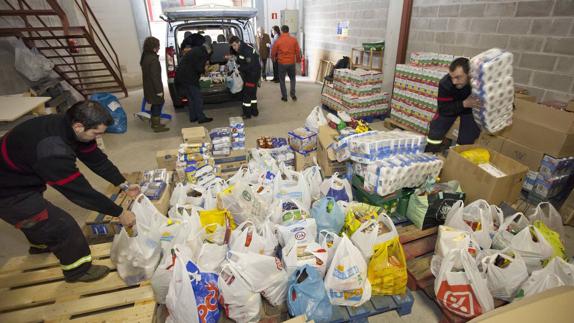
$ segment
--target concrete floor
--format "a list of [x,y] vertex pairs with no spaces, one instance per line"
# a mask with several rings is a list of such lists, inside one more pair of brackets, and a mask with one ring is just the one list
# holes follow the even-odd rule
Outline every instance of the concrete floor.
[[[185,111],[174,111],[170,101],[166,102],[165,112],[173,115],[169,132],[157,134],[152,132],[147,124],[133,117],[133,113],[139,111],[143,91],[136,89],[130,91],[129,97],[120,100],[129,117],[128,132],[120,135],[107,133],[104,137],[105,151],[122,172],[151,169],[156,168],[155,153],[158,150],[176,148],[181,142],[181,128],[198,125],[190,124]],[[281,102],[278,84],[263,82],[258,95],[260,117],[246,120],[247,148],[254,147],[256,138],[263,136],[286,136],[288,131],[303,126],[306,117],[312,108],[320,103],[320,85],[303,81],[297,84],[298,102]],[[440,311],[426,296],[419,292],[414,292],[415,303],[411,314],[401,318],[393,311],[370,318],[368,322],[438,322],[440,318]],[[21,233],[0,220],[0,245],[4,246],[0,252],[0,265],[10,257],[26,254],[28,247],[27,241]],[[228,126],[228,117],[241,115],[239,102],[213,105],[206,105],[205,113],[216,120],[206,125],[209,128]],[[84,224],[87,211],[73,204],[60,194],[52,189],[47,190],[45,197],[74,216],[80,225]],[[103,190],[107,183],[80,164],[82,172],[96,189]],[[573,251],[574,228],[567,227],[568,250]],[[382,121],[371,125],[376,129],[383,129]]]

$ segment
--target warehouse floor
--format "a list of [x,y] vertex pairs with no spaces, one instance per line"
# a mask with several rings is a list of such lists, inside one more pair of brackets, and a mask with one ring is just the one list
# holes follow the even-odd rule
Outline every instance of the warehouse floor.
[[[157,150],[176,148],[181,142],[181,128],[198,125],[190,124],[185,111],[174,112],[170,102],[166,102],[166,112],[174,115],[168,132],[159,134],[153,133],[147,124],[133,117],[133,113],[139,111],[142,97],[142,90],[132,90],[128,98],[121,99],[122,105],[128,114],[128,132],[122,135],[108,134],[104,136],[105,151],[122,172],[151,169],[156,167],[155,154]],[[299,82],[297,88],[298,102],[281,102],[278,83],[264,82],[259,90],[258,96],[260,116],[246,121],[247,144],[249,148],[255,146],[255,139],[261,136],[286,136],[288,131],[303,126],[305,119],[312,108],[320,103],[320,85],[308,82]],[[368,321],[373,322],[437,322],[440,318],[438,308],[421,293],[416,291],[413,312],[401,319],[394,311],[373,317]],[[0,245],[4,246],[0,252],[0,266],[9,257],[26,254],[28,244],[22,234],[0,220]],[[216,120],[205,125],[209,128],[228,126],[228,117],[240,115],[240,102],[214,105],[206,105],[206,114]],[[87,211],[73,204],[53,189],[46,191],[45,197],[74,216],[80,225],[83,225]],[[103,190],[107,183],[80,164],[81,171],[97,189]],[[574,251],[574,228],[567,226],[566,247],[570,254]],[[375,129],[383,129],[383,122],[376,122],[371,126]]]

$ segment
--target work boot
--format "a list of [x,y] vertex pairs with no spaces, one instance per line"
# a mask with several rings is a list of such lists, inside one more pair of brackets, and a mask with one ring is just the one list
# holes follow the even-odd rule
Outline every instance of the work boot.
[[156,132],[156,133],[169,131],[169,127],[168,129],[165,125],[161,124],[161,117],[159,116],[152,116],[151,119],[151,127],[154,132]]
[[251,115],[255,117],[257,117],[259,115],[258,106],[257,108],[257,103],[252,103],[251,111]]
[[66,281],[70,283],[81,282],[91,282],[96,281],[103,278],[109,274],[110,270],[107,266],[97,265],[91,265],[91,266],[86,273],[85,273],[81,276],[75,279],[66,279]]
[[251,107],[248,107],[242,106],[243,115],[242,116],[243,119],[250,119],[251,117]]
[[51,252],[49,248],[42,248],[34,246],[30,246],[29,250],[29,254],[33,255],[34,254],[38,254],[47,253]]

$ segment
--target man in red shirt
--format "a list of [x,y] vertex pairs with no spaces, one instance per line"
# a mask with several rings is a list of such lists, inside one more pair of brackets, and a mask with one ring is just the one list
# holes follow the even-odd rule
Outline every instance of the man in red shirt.
[[289,27],[284,24],[281,28],[282,33],[278,40],[274,44],[272,50],[272,59],[278,61],[279,78],[282,97],[281,100],[287,102],[287,92],[285,82],[285,76],[288,75],[290,80],[290,95],[293,101],[297,100],[295,89],[296,83],[296,63],[301,63],[301,56],[300,49],[297,39],[289,35]]

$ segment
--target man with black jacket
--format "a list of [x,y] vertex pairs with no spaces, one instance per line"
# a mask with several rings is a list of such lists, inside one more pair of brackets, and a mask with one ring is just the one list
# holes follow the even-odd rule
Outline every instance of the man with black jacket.
[[76,222],[69,214],[44,199],[43,194],[48,184],[79,206],[105,214],[118,217],[122,225],[127,228],[135,225],[135,216],[131,211],[123,209],[108,198],[94,189],[76,167],[76,157],[94,172],[109,182],[126,190],[131,197],[139,195],[139,186],[128,184],[117,168],[97,146],[95,138],[104,133],[108,125],[113,125],[113,120],[108,111],[97,102],[86,101],[75,104],[63,115],[53,115],[38,117],[21,123],[1,138],[0,171],[0,218],[21,230],[31,244],[30,253],[52,252],[59,259],[66,282],[85,282],[97,280],[107,275],[109,268],[105,266],[93,265],[88,245],[82,231]]
[[231,53],[236,56],[236,61],[239,66],[238,68],[244,81],[242,94],[243,98],[242,103],[243,118],[249,119],[252,116],[258,117],[259,113],[257,105],[257,88],[261,73],[261,66],[259,62],[259,56],[256,50],[252,47],[244,42],[238,36],[232,36],[229,41],[231,48]]
[[458,136],[457,143],[461,145],[473,144],[480,134],[480,129],[476,123],[471,110],[479,107],[480,101],[471,95],[471,90],[469,74],[469,61],[467,58],[459,57],[452,62],[449,67],[449,73],[442,78],[439,83],[439,88],[437,101],[438,109],[437,113],[431,122],[427,141],[426,152],[440,152],[442,149],[442,144],[444,137],[458,117],[460,117],[460,125]]
[[206,117],[203,111],[203,97],[200,88],[199,82],[201,75],[205,73],[208,60],[211,53],[211,43],[206,43],[204,38],[202,46],[194,47],[190,50],[186,52],[180,61],[177,68],[175,81],[178,85],[181,91],[187,96],[188,100],[187,108],[188,108],[190,122],[194,122],[205,123],[210,122],[214,119]]

